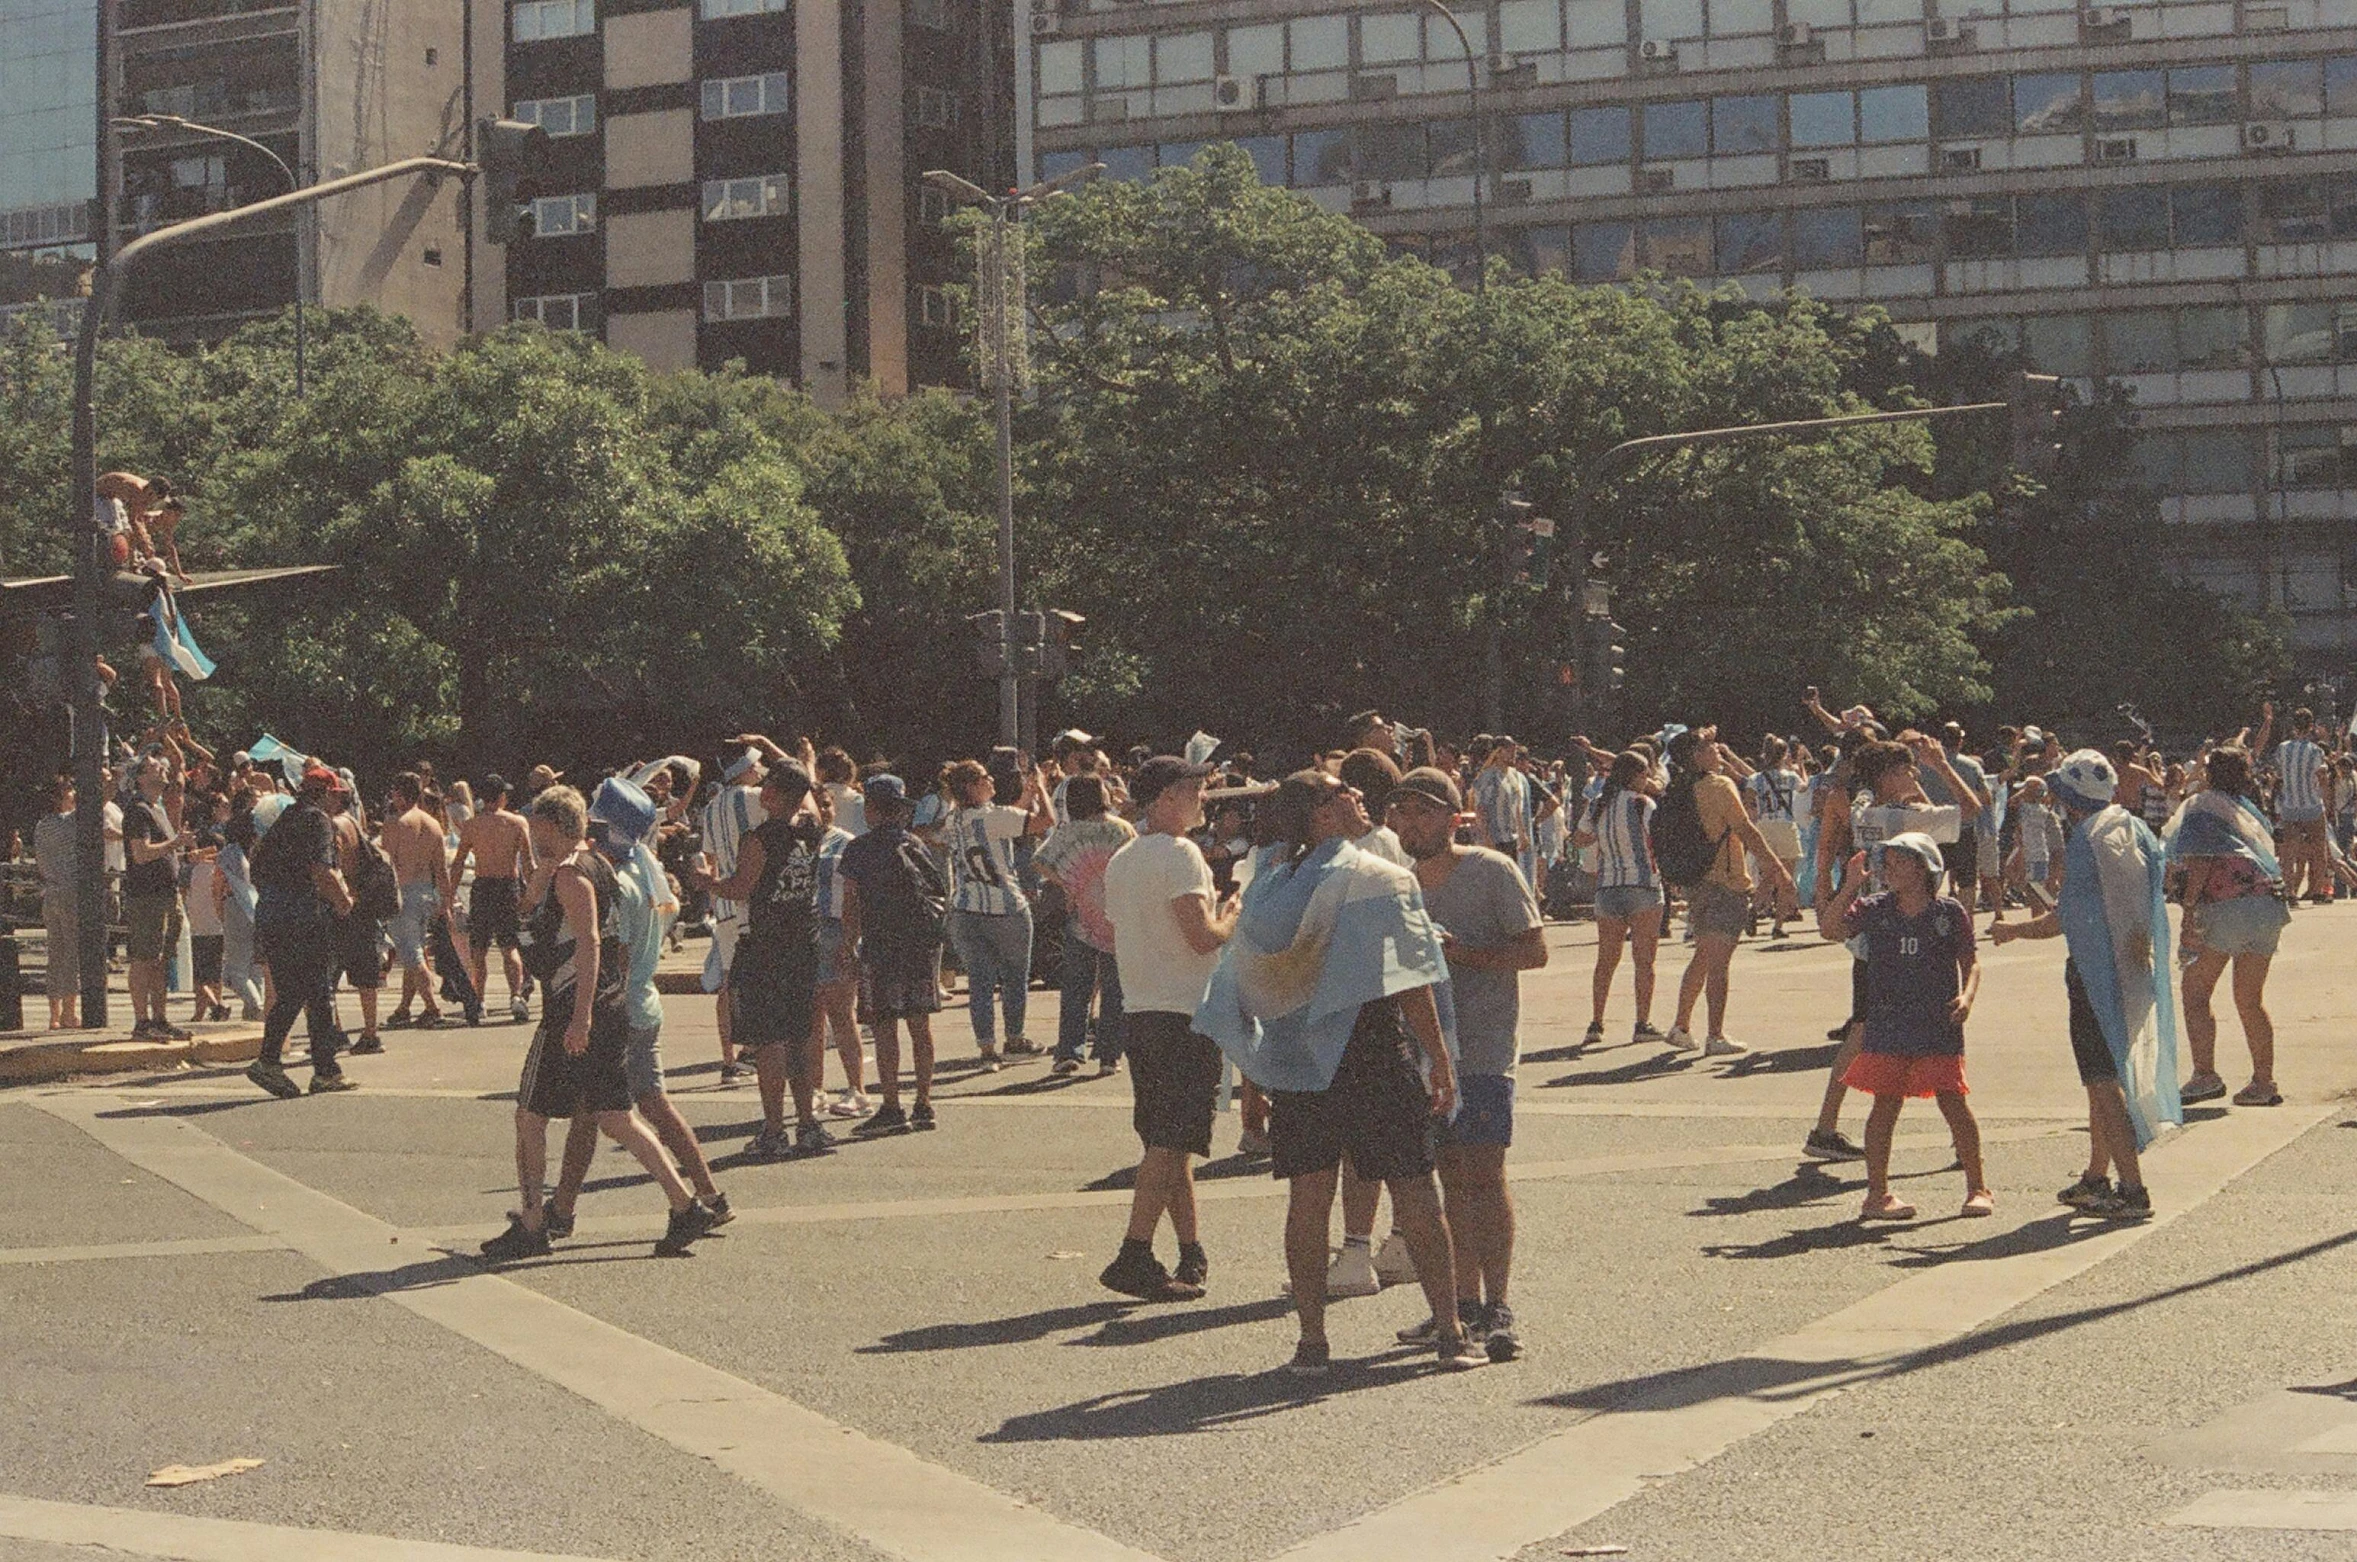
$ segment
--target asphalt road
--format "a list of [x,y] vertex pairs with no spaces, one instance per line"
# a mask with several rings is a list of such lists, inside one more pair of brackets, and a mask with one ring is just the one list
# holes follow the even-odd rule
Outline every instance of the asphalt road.
[[[1993,949],[1967,1055],[2000,1213],[1968,1223],[1937,1112],[1910,1107],[1896,1164],[1925,1218],[1901,1230],[1855,1225],[1863,1172],[1799,1158],[1847,994],[1847,956],[1812,940],[1739,952],[1732,1026],[1756,1054],[1712,1064],[1629,1045],[1625,970],[1604,1047],[1579,1050],[1594,939],[1585,927],[1550,928],[1553,964],[1529,978],[1514,1174],[1521,1223],[1513,1291],[1529,1358],[1444,1379],[1390,1338],[1424,1311],[1412,1292],[1337,1305],[1335,1376],[1308,1387],[1278,1372],[1294,1334],[1281,1283],[1282,1188],[1235,1155],[1232,1114],[1202,1175],[1211,1295],[1184,1307],[1132,1305],[1095,1285],[1118,1236],[1133,1156],[1127,1078],[1052,1083],[1040,1062],[976,1071],[962,1015],[945,1015],[941,1132],[857,1144],[824,1161],[752,1166],[735,1160],[758,1115],[751,1087],[720,1088],[708,1000],[669,999],[672,1080],[741,1216],[685,1262],[651,1258],[662,1202],[625,1155],[601,1151],[575,1240],[493,1279],[467,1256],[513,1203],[509,1102],[525,1029],[392,1034],[351,1095],[273,1103],[226,1070],[0,1094],[0,1329],[14,1342],[0,1392],[0,1556],[391,1558],[549,1553],[595,1558],[1251,1559],[1544,1557],[1617,1544],[1639,1559],[2357,1557],[2357,1348],[2347,1338],[2357,1259],[2345,1191],[2357,1153],[2348,945],[2357,908],[2301,913],[2272,981],[2285,1107],[2201,1110],[2148,1161],[2159,1220],[2128,1231],[2067,1220],[2051,1196],[2083,1164],[2083,1103],[2064,1038],[2059,943]],[[261,1468],[173,1489],[146,1487],[152,1469],[246,1456]],[[1030,1030],[1053,1036],[1054,997],[1036,993]],[[1662,1023],[1683,951],[1665,948]]]

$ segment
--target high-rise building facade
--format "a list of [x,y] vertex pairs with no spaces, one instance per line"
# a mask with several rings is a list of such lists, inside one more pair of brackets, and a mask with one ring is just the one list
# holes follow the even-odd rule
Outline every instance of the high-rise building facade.
[[[1486,100],[1489,247],[1519,265],[1606,283],[1647,270],[1879,305],[1927,349],[1978,338],[2082,384],[2115,380],[2134,392],[2144,473],[2161,493],[2176,569],[2250,605],[2283,607],[2303,662],[2339,666],[2357,646],[2357,0],[1679,0],[1455,0]],[[1046,178],[1092,156],[1135,178],[1220,139],[1245,146],[1264,175],[1447,265],[1467,265],[1475,158],[1464,48],[1430,6],[1306,0],[1025,0],[1030,47],[1018,70],[1030,173]]]
[[957,379],[959,356],[945,288],[957,274],[943,206],[918,176],[943,167],[985,186],[1005,183],[1014,162],[1008,0],[509,0],[508,115],[540,124],[552,136],[551,168],[506,259],[509,312],[559,328],[591,331],[663,368],[732,362],[798,382],[824,404],[838,404],[859,379],[888,393]]
[[[95,0],[0,0],[0,317],[77,293],[91,253],[94,202],[97,193]],[[70,321],[70,308],[52,311],[61,322]]]

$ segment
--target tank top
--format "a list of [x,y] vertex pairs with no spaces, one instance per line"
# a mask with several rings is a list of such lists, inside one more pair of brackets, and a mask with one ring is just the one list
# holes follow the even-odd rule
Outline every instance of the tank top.
[[[552,884],[524,921],[519,942],[528,970],[544,985],[544,1021],[557,1030],[571,1022],[576,998],[579,953],[576,940],[567,934],[562,903]],[[628,959],[621,933],[616,881],[612,867],[593,850],[581,850],[568,863],[587,878],[593,891],[598,944],[597,984],[591,996],[593,1022],[621,1014],[628,981]]]

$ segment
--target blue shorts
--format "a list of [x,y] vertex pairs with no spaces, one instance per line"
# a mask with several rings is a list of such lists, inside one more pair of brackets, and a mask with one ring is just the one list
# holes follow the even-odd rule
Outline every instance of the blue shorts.
[[1511,1075],[1461,1074],[1458,1080],[1458,1104],[1456,1114],[1441,1130],[1440,1141],[1442,1147],[1511,1146],[1515,1081]]
[[840,968],[840,957],[844,939],[843,923],[840,918],[820,918],[818,926],[817,944],[819,960],[818,985],[823,986],[842,980],[847,973]]
[[432,884],[418,882],[401,886],[401,909],[385,924],[401,965],[413,968],[423,964],[428,934],[441,909],[439,890]]
[[1596,890],[1595,913],[1599,919],[1626,921],[1649,909],[1658,909],[1662,903],[1662,893],[1658,887],[1643,886],[1639,887],[1603,887]]
[[2272,956],[2277,953],[2280,935],[2291,917],[2284,903],[2270,894],[2202,904],[2190,913],[2201,935],[2201,950],[2186,948],[2188,941],[2180,940],[2180,963],[2189,965],[2203,952],[2232,956]]

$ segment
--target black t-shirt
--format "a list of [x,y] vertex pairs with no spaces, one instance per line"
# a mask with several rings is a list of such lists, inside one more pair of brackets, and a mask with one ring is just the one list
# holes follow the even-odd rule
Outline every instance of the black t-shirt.
[[815,944],[817,932],[817,858],[824,831],[815,816],[802,815],[789,819],[767,819],[752,834],[763,846],[764,868],[747,902],[750,920],[746,937],[762,948],[774,950]]
[[321,809],[304,801],[287,807],[250,853],[249,876],[257,891],[279,897],[310,899],[316,897],[310,871],[315,867],[334,867],[337,862],[333,826]]
[[124,828],[126,847],[126,869],[122,892],[128,897],[164,897],[177,891],[177,854],[168,853],[142,861],[128,851],[132,842],[154,845],[172,842],[176,836],[163,805],[135,797],[124,804]]

